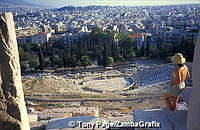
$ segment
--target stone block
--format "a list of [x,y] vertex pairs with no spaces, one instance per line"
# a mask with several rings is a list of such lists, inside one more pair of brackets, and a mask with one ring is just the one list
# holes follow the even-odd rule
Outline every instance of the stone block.
[[200,96],[199,92],[200,92],[200,61],[200,36],[199,34],[198,39],[195,48],[194,59],[193,57],[192,74],[192,91],[190,100],[189,105],[188,117],[187,128],[189,130],[199,130],[200,128],[200,119],[199,121],[200,113],[200,104],[199,100]]
[[191,87],[188,87],[184,88],[181,92],[181,96],[186,103],[189,104],[189,100],[191,95],[192,89]]
[[39,114],[39,118],[38,116],[39,120],[48,120],[56,118],[67,118],[72,117],[72,113],[43,113]]
[[28,114],[29,123],[30,122],[37,122],[38,120],[38,114]]
[[134,112],[134,117],[133,117],[135,122],[139,122],[142,121],[146,122],[150,122],[154,121],[159,122],[161,127],[159,128],[135,128],[135,130],[161,130],[159,129],[168,130],[186,130],[187,112],[186,110],[172,111],[174,112],[169,111],[167,108],[161,109],[157,108],[159,109],[154,109],[136,110]]

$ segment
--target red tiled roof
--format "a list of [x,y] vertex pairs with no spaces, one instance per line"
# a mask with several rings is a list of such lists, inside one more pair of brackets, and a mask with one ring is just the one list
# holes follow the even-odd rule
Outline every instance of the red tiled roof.
[[135,33],[137,34],[132,34],[127,37],[131,38],[141,38],[145,35],[141,33]]

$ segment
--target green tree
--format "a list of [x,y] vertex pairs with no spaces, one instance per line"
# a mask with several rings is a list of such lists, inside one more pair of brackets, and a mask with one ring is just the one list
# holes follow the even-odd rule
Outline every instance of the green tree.
[[172,50],[173,48],[171,47],[174,47],[169,44],[162,44],[161,47],[160,51],[159,49],[160,54],[159,52],[160,59],[166,60],[167,56],[168,58],[169,56],[174,54]]
[[128,55],[128,60],[134,60],[132,59],[136,56],[135,52],[130,52]]
[[54,55],[56,56],[53,56],[52,62],[52,66],[55,68],[63,67],[62,66],[62,60],[58,55]]
[[114,64],[114,60],[113,57],[107,57],[106,65],[109,66]]
[[31,57],[29,60],[30,67],[36,69],[38,67],[39,63],[38,57],[36,55],[32,55],[32,59]]
[[141,57],[145,56],[145,48],[143,43],[142,46],[140,49],[140,56],[143,56]]
[[20,64],[22,72],[25,72],[30,66],[28,62],[29,61],[21,61]]
[[150,44],[151,43],[147,42],[146,48],[145,52],[146,50],[146,56],[149,56],[150,54]]
[[193,39],[185,41],[185,57],[186,57],[188,61],[192,62],[193,61],[193,57],[194,53],[195,43],[193,37],[191,38]]
[[28,68],[32,68],[36,69],[37,68],[39,64],[38,57],[36,54],[32,54],[28,52],[27,51],[29,50],[23,51],[25,50],[21,47],[19,47],[19,53],[21,68],[24,73],[26,69],[27,71]]
[[85,67],[91,65],[91,61],[89,57],[90,56],[82,56],[81,59],[81,65]]
[[76,56],[72,56],[69,58],[69,62],[68,67],[76,67],[77,65],[77,61]]
[[123,56],[119,55],[117,59],[117,60],[121,62],[125,62],[125,58]]
[[44,67],[45,67],[44,64],[44,56],[42,51],[40,47],[39,56],[39,69],[43,71]]
[[20,45],[24,50],[26,52],[30,52],[31,46],[31,44],[29,43],[24,44]]
[[45,67],[52,67],[52,65],[50,59],[51,58],[46,58],[45,57],[44,62]]
[[19,47],[19,53],[20,61],[25,61],[29,60],[30,56],[28,52],[25,52],[23,48],[21,47]]

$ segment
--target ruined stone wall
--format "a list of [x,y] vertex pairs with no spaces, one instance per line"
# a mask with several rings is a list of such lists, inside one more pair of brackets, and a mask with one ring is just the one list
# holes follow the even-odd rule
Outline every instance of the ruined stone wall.
[[23,89],[22,90],[21,73],[19,59],[18,49],[16,37],[14,24],[13,17],[11,13],[0,14],[0,61],[1,79],[2,81],[0,89],[0,130],[30,130],[27,113],[25,105]]
[[187,128],[189,130],[200,130],[200,100],[199,102],[200,96],[200,36],[199,34],[198,40],[196,44],[194,56],[192,70],[192,76],[193,80],[192,91],[191,98],[189,102],[189,109],[188,113]]

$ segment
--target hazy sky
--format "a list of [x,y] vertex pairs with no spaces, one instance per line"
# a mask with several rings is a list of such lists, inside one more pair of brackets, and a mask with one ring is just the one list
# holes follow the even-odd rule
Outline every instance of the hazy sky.
[[161,5],[178,4],[184,4],[199,3],[199,0],[23,0],[25,1],[34,3],[47,5],[55,7],[60,7],[68,5],[79,6],[96,5],[104,5],[117,6],[121,5],[122,6],[126,6],[149,5]]

